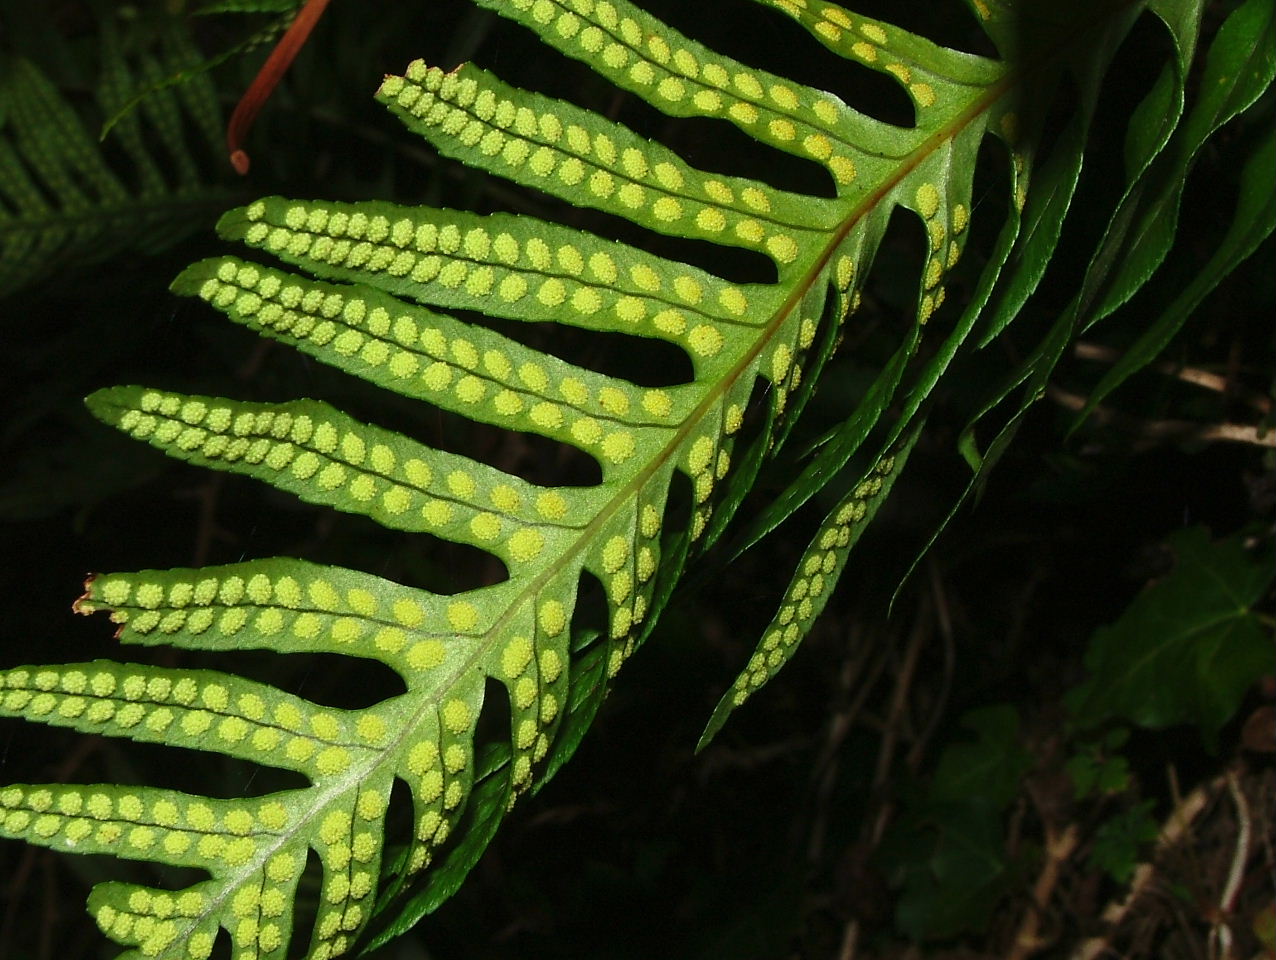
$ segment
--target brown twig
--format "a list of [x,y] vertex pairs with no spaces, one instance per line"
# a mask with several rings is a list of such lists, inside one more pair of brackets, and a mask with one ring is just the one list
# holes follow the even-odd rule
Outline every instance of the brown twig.
[[[1116,427],[1134,435],[1147,444],[1163,440],[1225,441],[1243,443],[1261,447],[1276,448],[1276,429],[1227,422],[1211,424],[1204,424],[1191,421],[1171,420],[1148,421],[1115,411],[1100,405],[1090,411],[1090,416],[1099,423]],[[1088,402],[1087,398],[1052,385],[1047,388],[1047,395],[1066,410],[1079,411],[1085,408]]]
[[838,954],[838,960],[855,960],[858,944],[860,925],[857,919],[846,924]]
[[242,147],[243,140],[261,109],[303,46],[328,5],[329,0],[308,0],[272,51],[232,113],[227,130],[227,147],[231,164],[240,175],[248,174],[250,159]]
[[879,792],[884,788],[889,777],[901,726],[903,722],[920,654],[931,631],[929,595],[923,594],[901,666],[897,676],[884,728],[873,784],[874,791]]
[[[1150,369],[1198,387],[1228,396],[1234,396],[1265,416],[1273,410],[1271,398],[1258,393],[1248,392],[1242,396],[1237,394],[1234,382],[1230,377],[1223,376],[1198,367],[1185,366],[1168,361],[1159,361],[1149,365]],[[1124,356],[1122,352],[1107,346],[1083,341],[1074,344],[1074,355],[1080,359],[1112,364],[1117,362]]]
[[955,640],[952,614],[940,571],[932,556],[928,563],[929,582],[934,599],[935,620],[943,643],[944,666],[939,691],[929,718],[918,734],[907,755],[905,762],[909,770],[914,774],[919,770],[925,755],[925,749],[945,715],[955,670]]
[[850,632],[848,655],[844,657],[838,681],[838,704],[832,713],[824,743],[812,767],[812,778],[814,782],[814,813],[807,843],[807,861],[814,864],[822,857],[827,827],[832,811],[831,799],[837,778],[840,749],[882,672],[887,658],[877,644],[865,641],[854,626]]
[[1247,802],[1238,778],[1232,769],[1226,773],[1228,791],[1236,808],[1237,826],[1237,837],[1230,867],[1218,903],[1218,913],[1213,919],[1209,936],[1210,954],[1223,960],[1233,960],[1233,937],[1228,921],[1234,910],[1249,853],[1251,833],[1251,819]]
[[1022,919],[1006,960],[1025,960],[1048,944],[1039,934],[1041,916],[1045,914],[1064,867],[1077,847],[1080,833],[1077,824],[1071,823],[1060,833],[1047,826],[1046,859],[1033,889],[1032,900]]
[[[1071,955],[1071,960],[1095,960],[1110,950],[1112,937],[1138,900],[1146,892],[1156,873],[1154,862],[1150,859],[1137,866],[1125,897],[1111,902],[1104,909],[1101,919],[1106,929],[1104,934],[1084,940]],[[1222,774],[1207,783],[1200,785],[1179,801],[1164,822],[1158,836],[1153,856],[1183,839],[1196,819],[1226,782],[1226,774]]]

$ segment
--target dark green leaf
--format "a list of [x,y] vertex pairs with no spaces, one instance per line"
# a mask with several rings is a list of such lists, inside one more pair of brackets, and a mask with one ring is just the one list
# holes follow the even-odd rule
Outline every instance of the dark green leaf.
[[1067,698],[1076,724],[1085,729],[1114,719],[1149,728],[1161,728],[1177,724],[1195,724],[1210,739],[1235,713],[1248,687],[1272,667],[1271,640],[1252,610],[1276,575],[1270,554],[1248,552],[1240,535],[1211,543],[1203,527],[1180,530],[1166,542],[1176,557],[1174,571],[1139,594],[1118,621],[1096,632],[1085,661],[1090,677]]

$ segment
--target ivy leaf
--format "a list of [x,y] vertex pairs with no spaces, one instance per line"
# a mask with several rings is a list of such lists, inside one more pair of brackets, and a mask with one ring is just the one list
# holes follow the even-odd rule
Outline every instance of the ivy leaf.
[[1171,574],[1144,589],[1116,622],[1095,632],[1085,661],[1090,677],[1068,696],[1068,704],[1078,727],[1089,728],[1114,719],[1149,728],[1161,728],[1177,724],[1195,724],[1209,741],[1235,713],[1247,688],[1271,668],[1271,640],[1252,609],[1274,581],[1272,556],[1247,552],[1239,535],[1211,543],[1204,527],[1193,527],[1174,534],[1166,542],[1178,560]]
[[1119,884],[1127,885],[1136,867],[1142,847],[1156,838],[1160,829],[1152,814],[1153,800],[1139,803],[1107,820],[1097,828],[1089,859],[1092,864],[1106,873]]
[[1017,794],[1019,781],[1033,762],[1019,742],[1018,716],[1011,705],[1002,704],[970,712],[962,718],[962,726],[977,733],[977,739],[953,743],[944,751],[929,790],[906,800],[906,812],[885,836],[878,858],[892,884],[902,888],[896,911],[896,925],[901,932],[915,940],[944,938],[983,928],[997,903],[1016,877],[1015,864],[1007,857],[1003,821],[1004,810]]
[[1127,759],[1116,751],[1128,740],[1129,730],[1123,727],[1113,729],[1103,736],[1099,742],[1083,744],[1077,753],[1065,761],[1065,769],[1073,785],[1074,797],[1079,800],[1093,794],[1105,795],[1122,792],[1130,785],[1130,773]]
[[1020,744],[1018,715],[1011,705],[1001,704],[969,712],[962,718],[961,725],[977,734],[977,740],[957,742],[949,746],[941,757],[931,791],[932,797],[938,800],[955,801],[977,796],[1000,808],[1009,804],[1017,794],[1019,782],[1031,766],[1033,760]]
[[[1015,880],[1005,853],[1005,841],[1000,812],[977,801],[936,805],[927,810],[927,820],[912,822],[916,846],[900,860],[906,864],[900,896],[896,906],[895,924],[899,931],[914,940],[944,939],[984,928],[996,905]],[[902,852],[908,849],[899,845],[883,846],[883,851]]]

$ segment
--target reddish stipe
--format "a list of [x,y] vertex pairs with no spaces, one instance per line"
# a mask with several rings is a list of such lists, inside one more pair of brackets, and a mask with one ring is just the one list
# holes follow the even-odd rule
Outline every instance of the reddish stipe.
[[231,164],[240,175],[248,174],[250,159],[241,144],[257,115],[304,44],[328,5],[329,0],[307,0],[258,72],[252,83],[238,103],[230,119],[227,130],[227,146]]

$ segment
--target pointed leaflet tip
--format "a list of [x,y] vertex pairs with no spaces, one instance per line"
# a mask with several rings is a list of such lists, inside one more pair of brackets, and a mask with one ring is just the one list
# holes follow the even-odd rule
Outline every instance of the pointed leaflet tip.
[[97,573],[89,573],[83,583],[83,593],[72,603],[72,612],[81,615],[92,615],[98,609],[93,605],[91,596],[93,583],[101,575]]
[[221,261],[216,258],[207,258],[185,267],[169,284],[169,292],[179,295],[193,295],[197,293],[199,286],[215,272],[214,266]]
[[820,615],[844,568],[848,555],[890,492],[919,436],[924,421],[918,421],[899,442],[880,455],[874,464],[828,514],[802,557],[781,602],[780,610],[763,632],[749,661],[716,706],[696,746],[697,753],[708,744],[725,723],[731,713],[777,674],[789,660]]
[[124,398],[130,392],[141,389],[137,387],[118,385],[97,390],[87,396],[84,401],[87,408],[92,415],[111,426],[115,425],[124,407],[128,405]]

